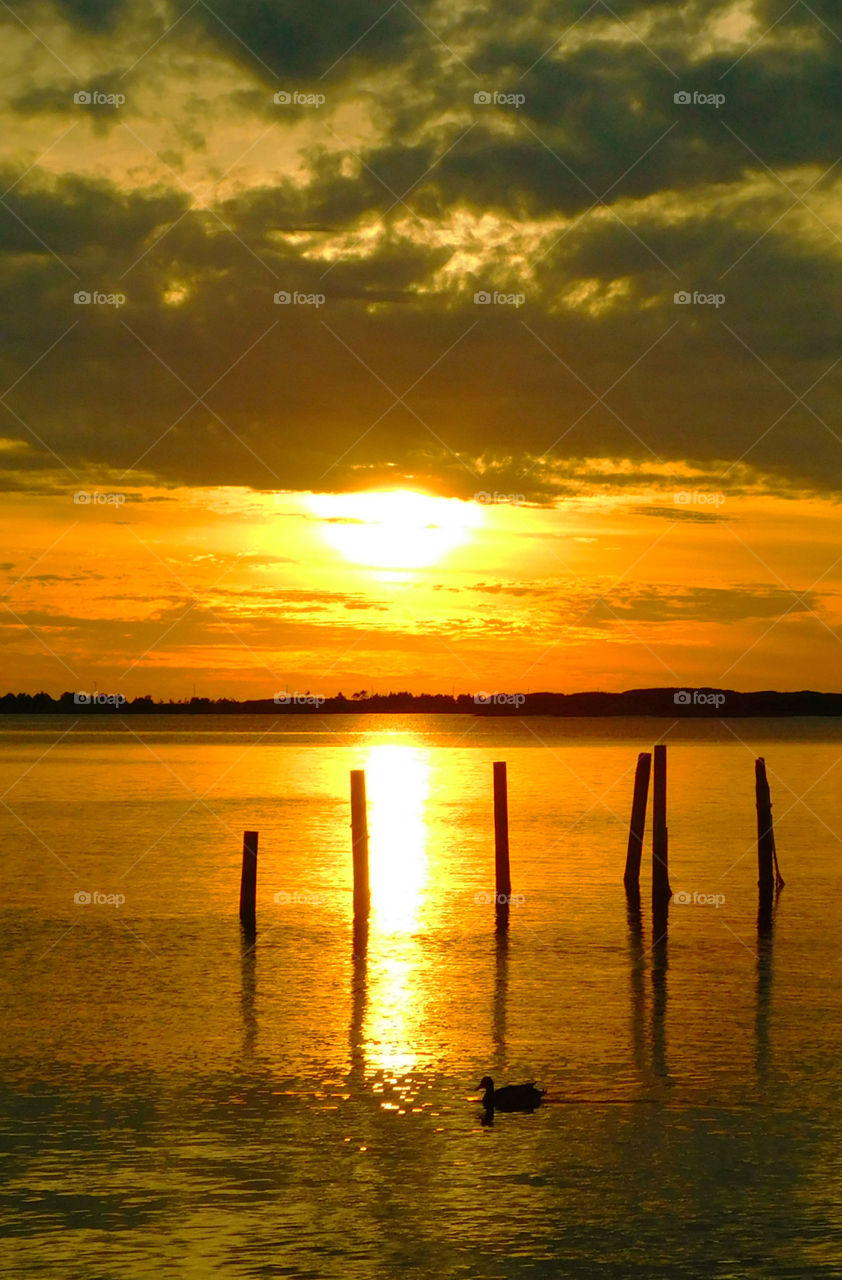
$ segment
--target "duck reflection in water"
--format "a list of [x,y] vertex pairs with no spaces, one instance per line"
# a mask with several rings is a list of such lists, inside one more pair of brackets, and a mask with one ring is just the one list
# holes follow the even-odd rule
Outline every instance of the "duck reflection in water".
[[537,1088],[534,1081],[517,1085],[508,1085],[496,1090],[492,1078],[485,1075],[477,1086],[484,1091],[483,1102],[485,1113],[482,1124],[486,1126],[493,1124],[495,1110],[502,1112],[523,1112],[531,1114],[539,1106],[546,1091]]

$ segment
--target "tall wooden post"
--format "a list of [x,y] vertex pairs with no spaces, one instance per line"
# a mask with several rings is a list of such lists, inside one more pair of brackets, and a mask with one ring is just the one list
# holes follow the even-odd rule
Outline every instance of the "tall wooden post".
[[365,774],[364,770],[353,770],[350,775],[351,792],[352,846],[354,887],[353,892],[354,916],[368,916],[370,909],[369,856]]
[[256,928],[256,885],[258,838],[259,833],[255,831],[244,831],[239,912],[241,924],[246,931],[253,934]]
[[494,821],[495,829],[495,883],[496,887],[495,906],[499,924],[507,921],[511,894],[508,827],[507,781],[507,767],[505,762],[493,762]]
[[635,777],[633,801],[629,832],[624,882],[627,894],[634,895],[639,893],[639,880],[651,767],[651,753],[639,753]]
[[765,759],[760,757],[755,762],[757,829],[758,880],[761,904],[772,899],[775,887],[775,875],[774,871],[775,849],[772,820],[770,790],[766,773]]
[[654,747],[653,812],[653,838],[652,883],[653,901],[660,903],[670,898],[671,892],[668,871],[668,833],[666,820],[667,774],[666,745],[660,744]]

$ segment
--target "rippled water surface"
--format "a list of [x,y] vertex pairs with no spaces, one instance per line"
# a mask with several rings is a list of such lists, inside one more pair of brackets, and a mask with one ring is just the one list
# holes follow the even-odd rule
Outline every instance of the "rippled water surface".
[[[842,724],[835,721],[695,721],[347,717],[82,719],[6,717],[0,724],[2,1008],[2,1275],[17,1277],[384,1277],[842,1277],[842,1088],[840,1084],[842,913]],[[665,926],[651,917],[645,857],[641,911],[628,910],[621,883],[636,754],[659,740],[668,742],[670,869],[674,897]],[[758,927],[753,757],[767,757],[784,888],[770,927]],[[352,929],[348,773],[367,770],[373,909],[367,934]],[[491,763],[508,761],[513,892],[508,935],[494,933]],[[535,1115],[499,1114],[485,1126],[476,1083],[486,1072],[498,1081],[536,1078],[549,1092]],[[243,938],[237,917],[242,831],[260,830],[256,945]]]

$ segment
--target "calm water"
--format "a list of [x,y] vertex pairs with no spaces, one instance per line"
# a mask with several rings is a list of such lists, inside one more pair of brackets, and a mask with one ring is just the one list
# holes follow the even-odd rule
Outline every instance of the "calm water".
[[[112,720],[6,719],[0,723],[2,971],[2,1276],[20,1277],[347,1277],[760,1277],[842,1276],[842,1108],[840,956],[842,952],[842,722],[770,721],[670,725],[668,721],[475,720],[461,717],[189,718]],[[628,915],[621,884],[635,758],[663,735],[669,749],[670,906],[667,935],[652,929],[645,859],[642,916]],[[784,888],[770,935],[758,936],[753,757],[768,759]],[[373,907],[367,942],[352,936],[348,770],[367,769]],[[520,896],[504,943],[493,932],[492,760],[508,760],[513,889]],[[537,1078],[550,1092],[535,1115],[502,1115],[483,1128],[476,1084],[486,1072],[499,1081]],[[260,829],[257,946],[245,946],[237,918],[242,829]],[[78,893],[114,899],[76,903]]]

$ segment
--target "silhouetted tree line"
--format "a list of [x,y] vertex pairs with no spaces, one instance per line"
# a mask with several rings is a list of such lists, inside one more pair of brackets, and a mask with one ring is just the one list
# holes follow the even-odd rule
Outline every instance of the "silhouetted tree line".
[[0,714],[132,715],[137,714],[242,714],[305,715],[393,713],[444,714],[469,714],[477,716],[649,716],[681,718],[723,718],[757,716],[842,716],[842,694],[810,691],[742,693],[728,690],[678,690],[670,688],[632,690],[620,693],[597,692],[569,694],[542,692],[523,694],[482,695],[485,701],[477,701],[477,695],[413,694],[406,691],[381,694],[358,691],[348,698],[341,692],[322,701],[275,703],[274,698],[243,700],[198,697],[182,700],[155,701],[149,694],[118,703],[77,702],[74,692],[65,692],[57,699],[46,693],[8,693],[0,697]]

